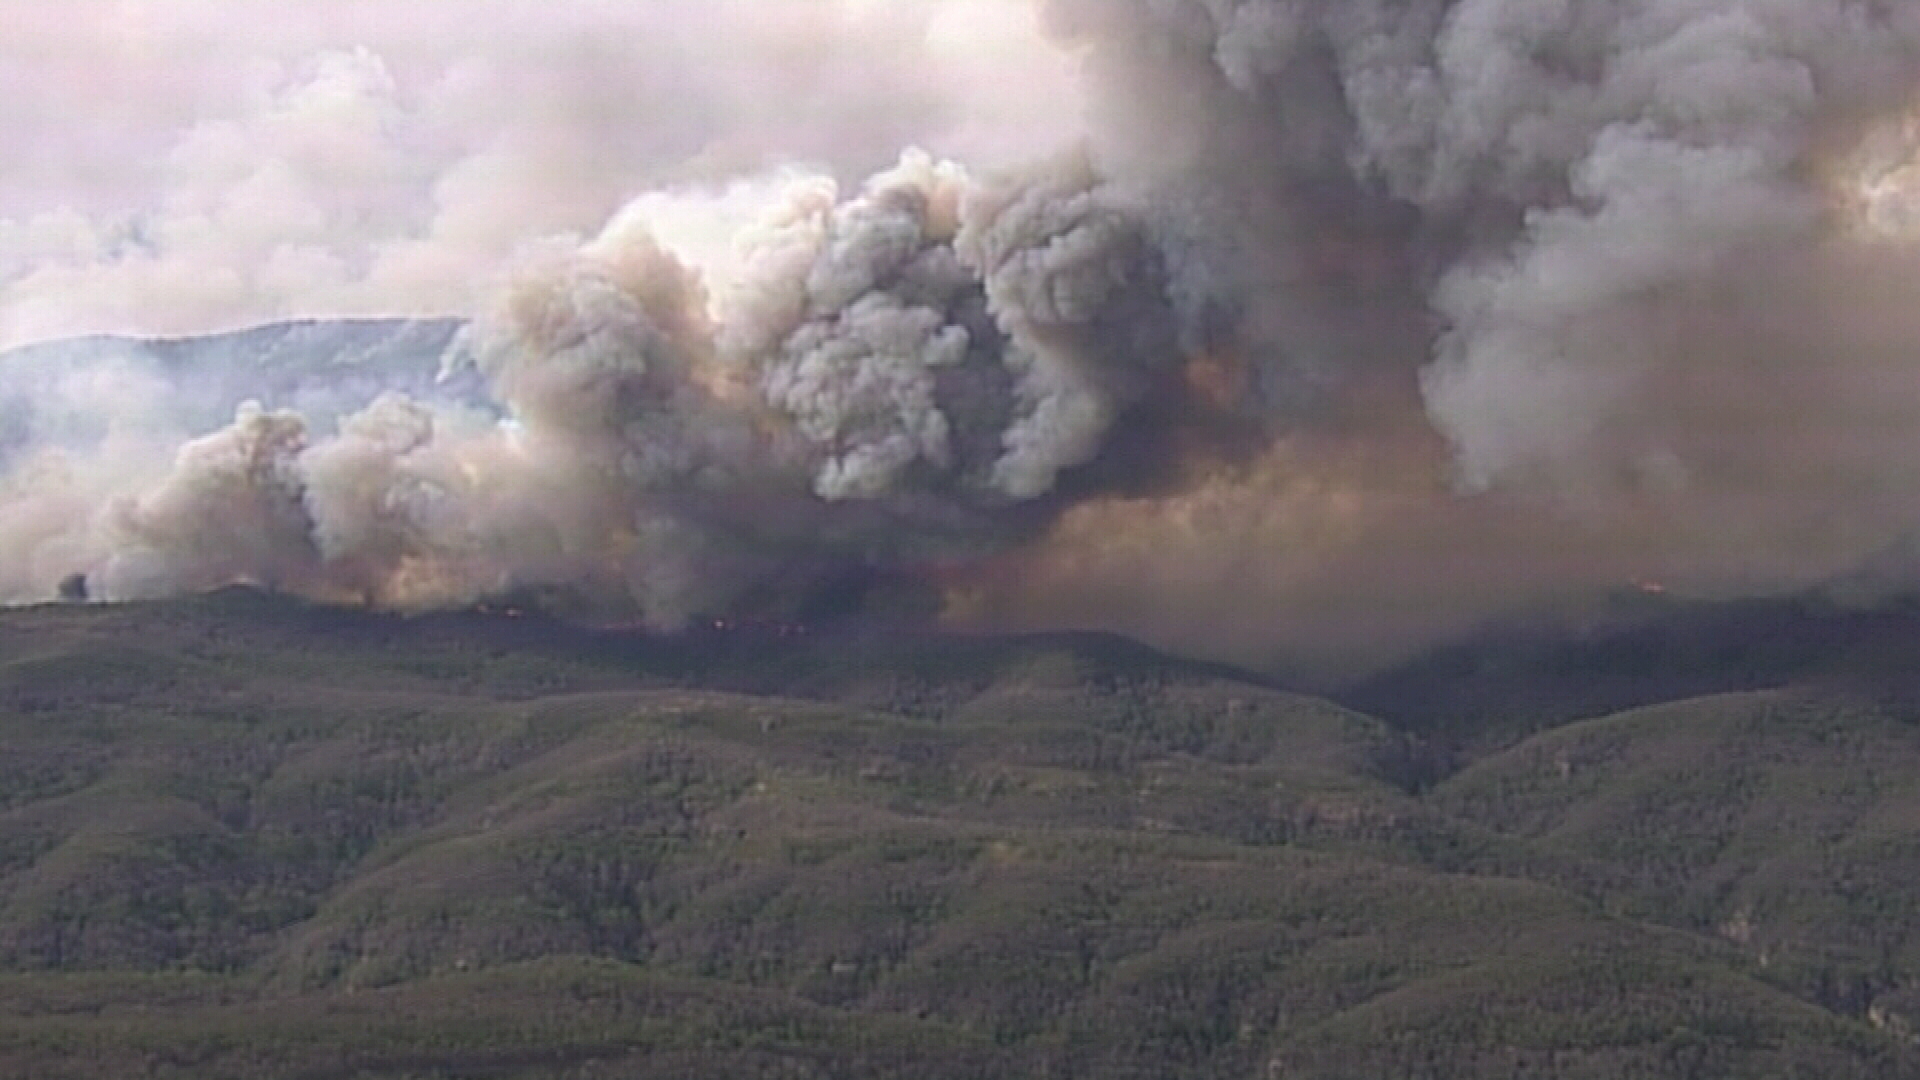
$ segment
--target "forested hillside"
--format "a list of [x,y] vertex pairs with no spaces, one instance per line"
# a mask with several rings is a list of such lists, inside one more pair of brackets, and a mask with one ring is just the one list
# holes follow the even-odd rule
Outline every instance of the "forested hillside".
[[[1541,701],[1536,725],[1498,714],[1497,665],[1429,662],[1354,690],[1380,717],[1102,636],[975,638],[727,626],[673,639],[484,612],[409,620],[326,610],[236,590],[194,600],[124,607],[50,607],[0,615],[0,1077],[957,1077],[1614,1078],[1919,1076],[1920,700],[1900,690],[1900,658],[1920,655],[1920,628],[1878,623],[1871,643],[1770,680],[1695,664],[1686,696],[1592,716],[1581,681],[1606,677],[1615,641],[1562,657],[1563,710]],[[1478,739],[1460,703],[1488,710]]]

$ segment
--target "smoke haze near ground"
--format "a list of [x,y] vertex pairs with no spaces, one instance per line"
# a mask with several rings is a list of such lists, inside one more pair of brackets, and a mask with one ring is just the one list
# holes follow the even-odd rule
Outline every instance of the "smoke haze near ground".
[[0,342],[100,331],[189,334],[291,315],[460,314],[475,319],[458,352],[491,388],[485,406],[395,395],[328,427],[265,404],[221,431],[177,431],[148,373],[103,367],[63,373],[0,485],[0,598],[39,600],[76,572],[102,597],[144,596],[250,579],[337,600],[413,608],[462,603],[514,586],[561,585],[628,596],[658,626],[710,612],[804,608],[808,596],[868,572],[921,582],[962,626],[1102,626],[1236,661],[1378,658],[1498,618],[1642,585],[1696,596],[1911,587],[1920,487],[1920,9],[1861,0],[1627,0],[1601,5],[1531,0],[977,0],[660,3],[341,5],[97,4],[68,21],[20,3],[15,144],[41,148],[0,191]]

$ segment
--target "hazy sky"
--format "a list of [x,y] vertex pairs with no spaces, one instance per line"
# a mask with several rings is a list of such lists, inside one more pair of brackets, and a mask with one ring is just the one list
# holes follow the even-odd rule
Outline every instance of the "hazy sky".
[[1066,58],[1041,42],[1025,0],[556,0],[309,1],[305,0],[0,0],[0,135],[10,152],[0,179],[0,345],[86,332],[187,333],[293,315],[466,310],[518,245],[559,232],[593,232],[630,197],[657,188],[708,187],[784,165],[818,165],[850,179],[892,161],[906,144],[979,161],[1023,157],[1070,137],[1074,120]]

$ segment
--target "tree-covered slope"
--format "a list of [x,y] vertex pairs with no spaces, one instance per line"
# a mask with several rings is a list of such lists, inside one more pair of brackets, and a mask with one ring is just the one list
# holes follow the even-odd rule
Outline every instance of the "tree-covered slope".
[[1914,727],[1888,704],[1843,708],[1822,688],[1696,701],[1552,729],[1428,786],[1418,739],[1376,718],[1109,638],[806,635],[786,626],[719,630],[672,640],[484,614],[403,620],[316,609],[237,592],[168,604],[16,610],[0,619],[0,1076],[44,1077],[766,1076],[771,1077],[1892,1077],[1920,1075],[1904,1020],[1920,962],[1908,947]]

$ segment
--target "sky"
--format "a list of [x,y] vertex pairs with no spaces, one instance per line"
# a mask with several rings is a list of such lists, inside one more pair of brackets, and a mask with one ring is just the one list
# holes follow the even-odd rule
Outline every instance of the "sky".
[[906,145],[983,163],[1022,158],[1072,137],[1070,59],[1043,41],[1021,0],[639,0],[332,2],[297,0],[0,0],[0,139],[10,150],[0,181],[0,347],[78,334],[184,335],[298,315],[468,313],[519,248],[544,238],[596,232],[627,200],[649,191],[724,193],[728,185],[803,166],[854,179],[892,162]]

